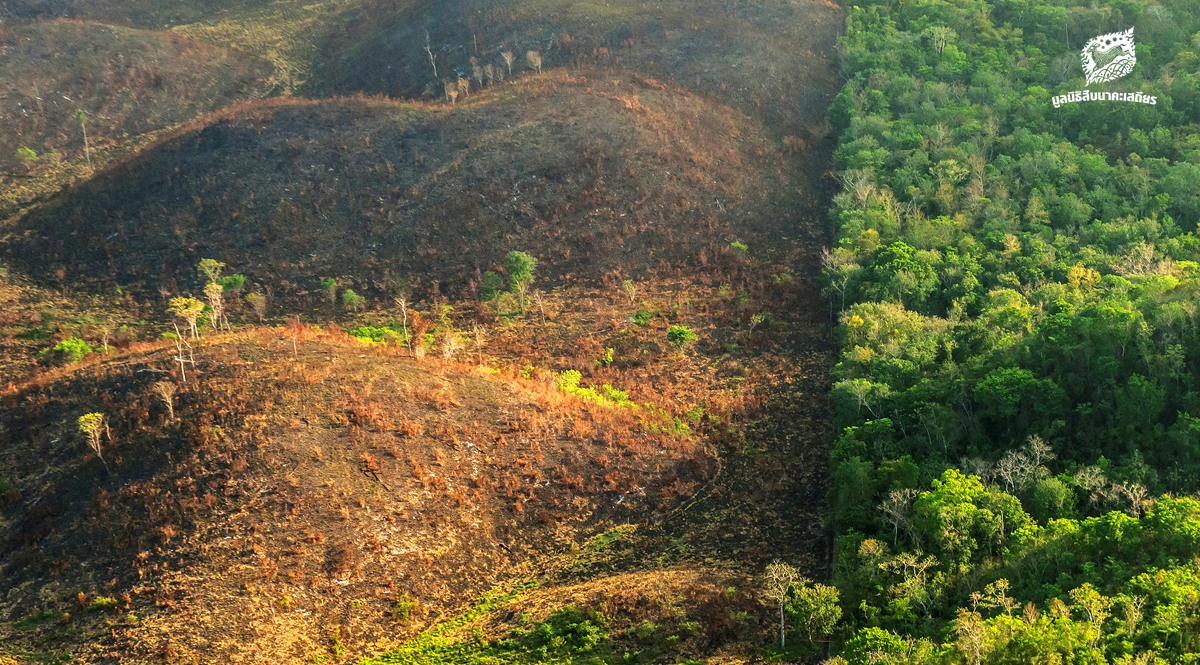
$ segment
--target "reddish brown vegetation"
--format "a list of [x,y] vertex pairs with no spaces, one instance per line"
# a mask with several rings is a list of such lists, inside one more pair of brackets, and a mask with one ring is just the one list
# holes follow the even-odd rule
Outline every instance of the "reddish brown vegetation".
[[[194,379],[179,388],[176,426],[165,426],[150,385],[162,375],[138,370],[171,367],[167,352],[139,348],[23,385],[4,398],[4,437],[26,445],[3,447],[19,495],[0,532],[0,561],[9,584],[3,605],[32,610],[48,600],[111,589],[171,610],[161,621],[189,636],[173,647],[182,651],[213,631],[243,633],[266,617],[235,609],[238,601],[264,608],[281,595],[292,597],[292,610],[310,617],[294,630],[313,641],[328,621],[386,625],[388,604],[402,591],[430,608],[453,608],[505,575],[517,574],[528,561],[621,520],[670,507],[683,482],[701,482],[712,469],[704,449],[687,439],[646,431],[628,413],[564,397],[544,382],[493,379],[427,359],[436,376],[392,352],[367,349],[341,335],[300,330],[299,356],[280,332],[266,329],[203,343]],[[108,413],[114,432],[109,475],[68,431],[75,415],[92,409]],[[96,648],[139,651],[159,648],[151,626],[101,640]],[[365,596],[372,599],[344,619],[344,604]],[[258,648],[252,640],[232,651]]]

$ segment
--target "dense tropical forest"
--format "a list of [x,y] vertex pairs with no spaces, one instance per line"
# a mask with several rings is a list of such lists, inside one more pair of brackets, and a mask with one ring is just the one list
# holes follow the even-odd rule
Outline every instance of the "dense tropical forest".
[[[1200,9],[1184,1],[865,0],[849,6],[841,56],[846,83],[830,110],[841,188],[831,212],[837,243],[825,257],[824,287],[837,318],[840,355],[833,380],[838,435],[832,453],[831,523],[837,535],[832,574],[844,608],[841,658],[850,663],[1193,663],[1200,646],[1200,463],[1200,321],[1197,317],[1200,203]],[[1156,96],[1156,104],[1108,101],[1055,104],[1052,97],[1085,88],[1079,50],[1090,38],[1135,27],[1137,65],[1130,76],[1088,89]]]

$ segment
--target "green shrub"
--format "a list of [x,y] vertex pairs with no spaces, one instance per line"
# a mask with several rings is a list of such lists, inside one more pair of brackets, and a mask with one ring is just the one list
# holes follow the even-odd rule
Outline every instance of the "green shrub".
[[614,354],[615,352],[613,348],[606,348],[604,353],[600,357],[595,360],[595,366],[597,368],[611,364],[614,360]]
[[56,357],[67,362],[78,362],[95,350],[91,346],[82,340],[74,337],[70,337],[59,342],[52,350]]
[[234,274],[228,276],[219,278],[217,282],[223,289],[224,293],[240,293],[244,287],[246,279],[242,274]]
[[529,286],[534,281],[534,273],[538,264],[538,260],[525,252],[511,251],[506,258],[506,268],[509,274],[510,290],[517,295],[522,313],[525,312],[526,297]]
[[319,287],[325,294],[326,299],[332,304],[335,303],[338,285],[336,279],[331,277],[319,278]]
[[699,339],[692,330],[685,326],[677,325],[673,325],[669,327],[667,334],[667,339],[670,344],[679,350],[686,345]]
[[730,245],[734,252],[740,255],[745,255],[748,251],[748,246],[742,242],[734,240]]
[[583,611],[573,607],[566,607],[552,613],[547,619],[528,631],[519,631],[517,641],[523,649],[544,660],[553,660],[565,657],[569,661],[573,658],[585,655],[597,649],[607,637],[604,628],[607,622],[603,614]]
[[658,625],[651,621],[647,620],[632,628],[628,631],[635,637],[640,640],[645,641],[653,639],[658,631]]
[[413,611],[417,606],[417,602],[409,597],[408,594],[403,594],[396,602],[393,608],[393,618],[396,622],[404,624],[409,622],[412,617]]
[[119,603],[117,599],[109,597],[98,596],[87,607],[88,611],[101,611],[111,609],[117,607]]
[[502,277],[494,271],[486,271],[482,277],[481,292],[481,297],[485,302],[490,302],[498,298],[504,291],[504,282]]
[[363,326],[348,331],[348,334],[361,340],[372,343],[388,343],[394,341],[398,344],[402,341],[402,334],[393,329],[384,327]]
[[365,298],[361,297],[352,289],[346,289],[343,293],[342,299],[345,306],[353,311],[357,311],[361,308],[365,301]]
[[630,317],[630,321],[640,326],[647,326],[657,315],[657,313],[648,310],[640,309],[634,315]]

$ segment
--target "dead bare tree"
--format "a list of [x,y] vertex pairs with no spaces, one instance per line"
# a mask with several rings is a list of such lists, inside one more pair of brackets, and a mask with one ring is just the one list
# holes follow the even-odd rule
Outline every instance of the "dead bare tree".
[[221,284],[215,282],[211,282],[205,286],[204,291],[206,297],[212,310],[212,318],[210,322],[215,330],[219,330],[223,323],[228,330],[228,323],[224,316],[223,295],[224,290]]
[[168,410],[168,422],[175,422],[174,407],[174,399],[177,389],[174,383],[167,381],[159,381],[153,385],[153,389],[156,395],[158,395]]
[[978,612],[973,612],[960,608],[958,618],[954,623],[958,641],[958,647],[968,658],[971,665],[979,665],[990,648],[987,626]]
[[[189,363],[195,365],[194,357],[192,355],[192,348],[189,342],[183,338],[178,328],[177,324],[173,324],[175,329],[175,341],[177,349],[176,355],[174,359],[180,365],[181,381],[186,382],[186,376],[185,363]],[[186,359],[183,352],[185,344],[188,351],[188,356]]]
[[425,44],[424,49],[427,53],[433,70],[433,75],[434,79],[438,79],[438,74],[435,59],[431,49],[429,33],[426,29],[425,34]]
[[463,344],[459,336],[453,332],[448,332],[443,337],[441,352],[443,360],[450,361],[464,348]]
[[111,325],[107,324],[102,324],[99,328],[101,339],[102,353],[107,355],[109,347],[109,340],[113,330]]
[[478,361],[481,366],[483,365],[482,349],[486,342],[487,334],[485,328],[475,321],[472,325],[473,340],[477,351]]
[[534,69],[540,74],[542,70],[542,55],[537,51],[531,50],[526,52],[526,60],[530,68]]
[[1046,463],[1056,458],[1056,455],[1051,447],[1040,436],[1035,434],[1030,436],[1027,441],[1026,454],[1031,460],[1035,467],[1042,466]]
[[911,512],[913,503],[919,493],[915,488],[892,489],[879,507],[889,524],[893,525],[894,530],[893,541],[897,544],[899,532],[902,528],[907,532],[911,533]]
[[785,646],[785,606],[791,590],[795,585],[801,582],[801,577],[797,569],[785,563],[777,561],[768,565],[766,569],[766,597],[776,603],[779,608],[779,627],[781,648]]
[[1130,505],[1127,509],[1128,514],[1136,519],[1141,517],[1142,513],[1151,502],[1148,490],[1140,484],[1136,483],[1123,483],[1115,488],[1130,501]]
[[457,89],[465,98],[469,97],[470,85],[469,80],[461,77],[456,80]]
[[547,326],[546,321],[545,305],[542,290],[537,290],[533,293],[534,300],[538,307],[543,331],[545,331]]
[[1088,493],[1088,504],[1096,504],[1109,495],[1108,489],[1109,483],[1102,469],[1096,466],[1089,466],[1081,469],[1074,474],[1074,481]]
[[500,54],[507,67],[508,71],[508,75],[512,75],[512,66],[514,59],[514,54],[510,51],[504,51],[500,53]]
[[1023,451],[1010,450],[996,464],[996,473],[1004,483],[1006,492],[1013,494],[1017,494],[1024,491],[1030,481],[1033,477],[1033,473],[1036,468],[1032,461]]
[[408,326],[408,296],[406,295],[394,298],[402,313],[402,330],[406,348],[411,348]]

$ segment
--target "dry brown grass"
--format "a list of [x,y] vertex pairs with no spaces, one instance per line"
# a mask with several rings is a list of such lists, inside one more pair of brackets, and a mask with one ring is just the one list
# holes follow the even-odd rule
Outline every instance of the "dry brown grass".
[[[529,563],[633,515],[671,506],[675,499],[656,490],[665,481],[708,473],[707,452],[691,442],[644,430],[622,412],[555,398],[545,383],[507,381],[427,359],[422,367],[389,351],[366,348],[338,333],[262,329],[200,342],[197,367],[177,395],[179,425],[165,425],[151,385],[162,376],[139,370],[172,366],[162,343],[133,348],[22,384],[3,398],[7,419],[8,461],[19,498],[0,528],[0,564],[10,585],[0,602],[18,615],[66,606],[77,593],[130,594],[134,613],[158,607],[152,618],[101,639],[90,614],[64,628],[81,631],[89,658],[108,654],[137,659],[157,653],[168,644],[178,654],[194,653],[207,639],[217,641],[202,653],[239,658],[271,652],[284,659],[306,657],[301,646],[284,648],[279,626],[293,626],[295,644],[317,644],[330,623],[343,626],[346,643],[357,649],[390,626],[390,604],[404,592],[435,614],[453,609],[504,577],[528,575]],[[69,425],[80,410],[104,410],[113,426],[109,474],[73,440]],[[613,456],[601,430],[658,454]],[[590,436],[572,437],[570,423],[587,422]],[[65,626],[54,624],[26,638],[58,634]],[[292,599],[287,612],[271,604],[284,595]],[[298,335],[299,356],[292,356],[290,335]],[[590,462],[608,454],[605,468]]]

